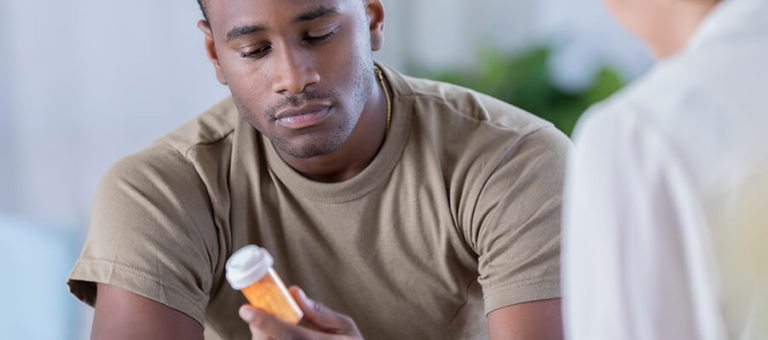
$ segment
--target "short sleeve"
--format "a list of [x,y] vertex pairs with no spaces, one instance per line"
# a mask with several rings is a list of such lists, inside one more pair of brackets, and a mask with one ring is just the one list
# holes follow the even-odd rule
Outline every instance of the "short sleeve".
[[212,215],[210,202],[203,183],[191,164],[177,150],[158,144],[142,152],[120,161],[110,169],[101,182],[95,195],[90,228],[81,254],[70,274],[68,283],[71,291],[77,298],[91,305],[95,303],[97,283],[104,283],[120,287],[161,303],[186,314],[203,325],[211,287],[217,243],[217,235]]
[[556,298],[560,297],[559,275],[561,195],[565,163],[570,144],[568,138],[554,127],[548,126],[530,133],[509,149],[488,178],[477,201],[472,228],[471,243],[478,256],[479,281],[483,291],[486,314],[496,309],[526,302]]

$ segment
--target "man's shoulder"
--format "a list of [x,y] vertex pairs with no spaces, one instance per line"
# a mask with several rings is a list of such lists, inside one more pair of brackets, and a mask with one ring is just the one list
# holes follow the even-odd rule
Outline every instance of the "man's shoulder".
[[[232,136],[239,123],[239,116],[231,98],[227,98],[172,132],[156,140],[152,144],[136,153],[127,156],[121,159],[112,166],[105,177],[107,179],[145,181],[168,180],[174,177],[181,177],[196,180],[213,167],[219,167],[223,165],[216,161],[202,162],[206,159],[228,159],[228,155],[222,154],[221,150],[229,150],[231,145],[219,145],[223,144],[232,144]],[[199,150],[204,150],[205,155],[201,156]],[[211,151],[220,155],[211,155]]]
[[240,118],[232,97],[227,97],[204,112],[200,114],[174,131],[162,137],[156,141],[156,144],[164,144],[176,150],[181,154],[185,155],[191,150],[199,146],[226,142],[228,136],[232,134],[240,123]]
[[404,100],[411,101],[416,115],[438,115],[443,119],[469,120],[484,124],[494,129],[510,131],[522,135],[529,133],[552,124],[520,108],[496,98],[459,85],[438,81],[401,75],[400,81],[408,88],[407,92],[401,94]]
[[[430,152],[441,153],[440,159],[449,162],[443,165],[444,169],[462,167],[467,171],[476,166],[479,171],[486,171],[484,164],[524,159],[520,157],[534,152],[538,157],[553,157],[558,160],[563,159],[571,146],[570,139],[551,123],[503,101],[467,88],[447,83],[396,74],[392,76],[398,104],[405,108],[403,112],[411,116],[410,136],[416,145],[428,147]],[[486,161],[477,162],[478,158]]]

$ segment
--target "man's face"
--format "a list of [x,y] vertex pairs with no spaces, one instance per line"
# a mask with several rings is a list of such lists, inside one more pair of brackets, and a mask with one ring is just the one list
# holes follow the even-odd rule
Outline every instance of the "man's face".
[[237,107],[244,118],[269,139],[281,152],[297,158],[308,158],[335,152],[347,139],[356,125],[375,83],[371,48],[379,49],[381,26],[371,24],[371,2],[380,5],[379,1],[343,0],[209,0],[207,10],[211,30],[201,27],[208,35],[208,49],[215,66],[219,80],[229,86]]

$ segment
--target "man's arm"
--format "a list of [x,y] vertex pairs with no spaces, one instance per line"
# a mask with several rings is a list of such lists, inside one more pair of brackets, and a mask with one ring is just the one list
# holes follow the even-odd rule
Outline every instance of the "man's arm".
[[550,299],[519,304],[495,310],[488,314],[489,335],[491,340],[506,339],[535,339],[539,340],[560,339],[564,339],[561,312],[561,299]]
[[473,224],[465,224],[465,238],[478,256],[479,282],[483,290],[490,339],[563,339],[560,282],[560,265],[561,195],[565,164],[570,143],[564,135],[553,127],[546,127],[529,134],[513,148],[514,152],[502,160],[483,186],[483,194],[474,200],[476,204],[472,216],[484,216]]
[[114,340],[131,339],[149,340],[154,339],[178,339],[203,340],[203,327],[191,317],[155,301],[148,299],[124,289],[115,286],[98,283],[92,334],[91,338],[95,340],[106,339]]
[[[335,312],[303,295],[297,287],[291,287],[291,292],[299,305],[304,312],[306,324],[312,325],[316,330],[311,330],[300,326],[290,325],[270,315],[247,306],[243,306],[240,310],[240,316],[249,324],[255,340],[259,335],[275,338],[332,339],[362,339],[353,320],[349,317]],[[492,340],[515,340],[520,339],[559,340],[563,339],[563,332],[560,299],[546,300],[524,303],[498,309],[488,314],[489,335]]]

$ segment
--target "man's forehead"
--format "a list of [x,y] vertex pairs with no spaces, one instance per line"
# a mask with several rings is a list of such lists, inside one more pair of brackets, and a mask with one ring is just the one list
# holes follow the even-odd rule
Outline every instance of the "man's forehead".
[[294,25],[320,17],[335,14],[342,14],[351,13],[356,10],[351,6],[359,6],[364,2],[360,0],[207,0],[209,4],[208,11],[208,17],[213,30],[225,40],[231,40],[235,36],[262,31],[277,30],[280,25]]
[[294,17],[301,13],[307,12],[319,8],[333,8],[340,12],[345,12],[349,9],[349,5],[356,1],[344,0],[208,0],[209,12],[214,12],[216,17],[226,20],[231,20],[235,18],[251,18],[251,20],[257,19],[266,21],[278,17]]

